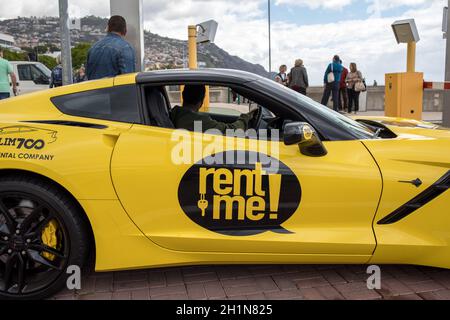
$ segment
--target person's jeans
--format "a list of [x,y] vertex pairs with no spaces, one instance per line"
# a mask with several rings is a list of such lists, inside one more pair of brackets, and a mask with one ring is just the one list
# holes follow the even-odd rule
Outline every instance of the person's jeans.
[[0,92],[0,100],[2,100],[10,98],[10,93],[8,93]]
[[339,105],[339,109],[342,110],[348,110],[348,99],[347,88],[340,88],[339,92],[340,94]]
[[321,103],[327,107],[328,103],[331,93],[332,94],[333,100],[333,109],[336,111],[340,110],[339,109],[339,95],[340,83],[338,82],[335,82],[331,83],[327,83],[325,87],[324,94]]
[[[348,113],[350,113],[353,111],[358,112],[359,110],[359,102],[360,92],[358,92],[353,89],[348,89],[349,105],[348,109]],[[354,105],[354,109],[353,107]]]
[[307,89],[299,86],[292,86],[291,89],[306,96],[307,94]]

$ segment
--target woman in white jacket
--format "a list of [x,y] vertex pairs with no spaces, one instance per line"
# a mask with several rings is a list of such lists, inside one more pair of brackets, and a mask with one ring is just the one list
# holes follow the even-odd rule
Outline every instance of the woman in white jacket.
[[359,98],[361,91],[356,88],[358,84],[363,83],[363,77],[361,72],[357,68],[356,63],[350,63],[350,71],[346,79],[348,94],[349,103],[348,108],[348,113],[352,113],[353,110],[356,114],[359,110]]

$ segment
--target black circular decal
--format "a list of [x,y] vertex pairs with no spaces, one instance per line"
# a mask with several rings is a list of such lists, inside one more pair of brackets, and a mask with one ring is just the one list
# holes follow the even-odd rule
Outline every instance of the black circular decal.
[[211,231],[226,235],[239,236],[247,236],[259,234],[268,231],[287,234],[292,233],[281,226],[298,210],[301,199],[301,187],[295,173],[279,160],[261,153],[242,151],[229,151],[208,157],[195,164],[186,172],[179,185],[178,196],[180,205],[186,215],[195,223]]

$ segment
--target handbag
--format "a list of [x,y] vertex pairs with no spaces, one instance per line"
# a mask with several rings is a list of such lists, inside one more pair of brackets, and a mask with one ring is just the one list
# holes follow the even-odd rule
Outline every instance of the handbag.
[[331,65],[331,71],[332,72],[328,73],[327,78],[328,83],[332,83],[335,82],[335,79],[333,67],[333,62]]
[[355,88],[353,89],[357,92],[365,92],[366,90],[366,85],[364,79],[362,78],[362,74],[358,71],[359,80],[355,83]]
[[359,81],[355,83],[355,88],[353,89],[357,92],[362,92],[366,91],[366,87],[363,82],[363,81],[359,80],[361,81]]

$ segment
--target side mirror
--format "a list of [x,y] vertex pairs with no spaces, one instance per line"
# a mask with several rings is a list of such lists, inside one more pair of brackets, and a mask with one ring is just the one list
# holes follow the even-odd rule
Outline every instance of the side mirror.
[[283,134],[284,140],[285,145],[293,145],[298,144],[299,146],[300,152],[304,155],[312,157],[321,157],[327,155],[328,152],[320,139],[316,131],[309,124],[301,122],[293,122],[285,125]]
[[263,119],[272,118],[273,116],[273,114],[266,108],[262,106],[259,106],[263,109],[262,110]]

